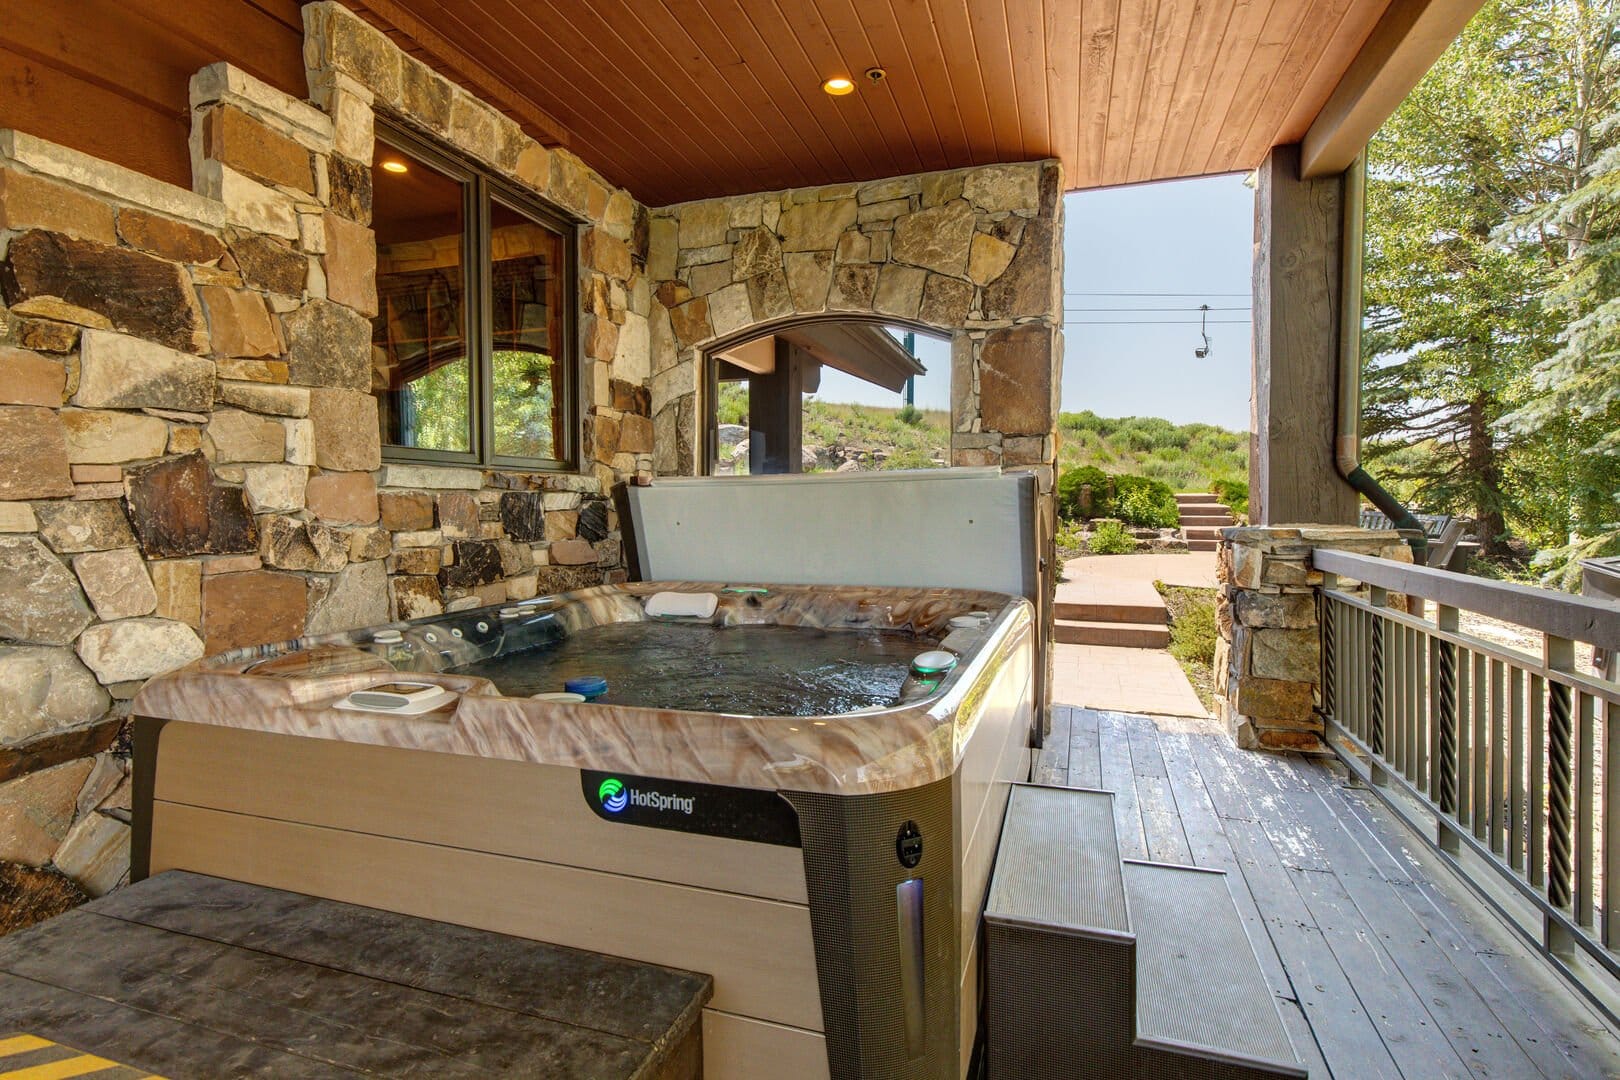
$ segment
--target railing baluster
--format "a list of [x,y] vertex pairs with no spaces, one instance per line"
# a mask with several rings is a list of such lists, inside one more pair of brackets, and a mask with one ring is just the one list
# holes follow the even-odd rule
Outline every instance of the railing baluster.
[[1403,626],[1402,631],[1405,679],[1403,683],[1405,720],[1408,750],[1408,777],[1426,791],[1426,769],[1424,763],[1424,743],[1421,708],[1423,677],[1417,631]]
[[1506,713],[1505,666],[1501,660],[1494,658],[1489,661],[1490,775],[1490,838],[1492,851],[1500,855],[1505,852],[1506,836],[1506,768],[1505,735]]
[[1345,719],[1338,713],[1337,670],[1337,649],[1339,617],[1342,607],[1333,597],[1332,590],[1338,586],[1334,575],[1324,575],[1323,587],[1319,592],[1319,622],[1321,629],[1320,673],[1322,706],[1323,713],[1342,725]]
[[1472,718],[1471,744],[1472,756],[1471,776],[1472,788],[1471,802],[1473,834],[1480,840],[1486,839],[1490,809],[1488,782],[1489,778],[1488,705],[1486,659],[1483,655],[1470,651],[1472,670],[1470,681],[1470,699]]
[[1508,733],[1509,737],[1509,825],[1508,848],[1509,861],[1511,868],[1522,875],[1525,870],[1524,844],[1525,840],[1525,757],[1526,749],[1525,672],[1514,666],[1509,672],[1510,714]]
[[1615,787],[1616,768],[1620,763],[1620,732],[1616,731],[1616,709],[1612,703],[1606,703],[1604,709],[1603,732],[1603,833],[1602,838],[1604,871],[1602,885],[1602,940],[1605,947],[1613,948],[1620,938],[1620,891],[1615,886],[1616,877],[1620,874],[1620,832],[1620,800]]
[[[1385,625],[1383,619],[1375,613],[1370,616],[1370,667],[1371,681],[1369,745],[1375,755],[1386,758],[1385,703]],[[1387,601],[1387,592],[1380,588],[1372,588],[1370,601],[1374,607],[1382,607]]]
[[[1458,722],[1459,700],[1458,693],[1457,646],[1453,643],[1435,638],[1432,647],[1436,671],[1435,690],[1435,720],[1437,731],[1438,806],[1443,816],[1456,817],[1459,812]],[[1437,627],[1442,631],[1455,632],[1458,627],[1459,617],[1457,609],[1439,605],[1436,614]]]
[[[1547,828],[1548,860],[1547,894],[1550,903],[1559,908],[1569,908],[1572,901],[1573,852],[1572,847],[1573,798],[1572,781],[1573,725],[1571,688],[1566,684],[1553,680],[1548,680],[1548,824]],[[1573,642],[1545,634],[1544,654],[1546,667],[1555,670],[1568,670],[1573,660]]]
[[1547,852],[1546,835],[1548,819],[1547,770],[1547,739],[1546,716],[1547,694],[1546,681],[1542,676],[1531,674],[1529,678],[1528,704],[1530,713],[1528,774],[1530,779],[1528,821],[1530,834],[1527,870],[1530,883],[1539,888],[1545,888],[1547,879]]
[[1575,693],[1574,711],[1577,718],[1574,763],[1575,771],[1574,856],[1574,915],[1578,925],[1590,929],[1594,927],[1595,859],[1595,702],[1590,694]]

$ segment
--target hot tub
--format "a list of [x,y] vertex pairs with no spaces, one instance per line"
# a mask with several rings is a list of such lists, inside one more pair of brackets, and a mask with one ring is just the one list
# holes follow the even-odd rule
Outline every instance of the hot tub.
[[[639,582],[223,654],[146,684],[135,703],[135,876],[178,868],[709,973],[716,990],[704,1016],[706,1076],[960,1077],[978,1031],[977,928],[1010,782],[1025,779],[1034,714],[1032,610],[1026,600],[979,591]],[[354,707],[352,693],[406,681],[435,684],[450,693],[433,710],[412,716]],[[533,698],[595,673],[607,676],[606,693],[585,704]],[[648,617],[646,604],[660,592],[702,607],[715,597],[713,616]]]

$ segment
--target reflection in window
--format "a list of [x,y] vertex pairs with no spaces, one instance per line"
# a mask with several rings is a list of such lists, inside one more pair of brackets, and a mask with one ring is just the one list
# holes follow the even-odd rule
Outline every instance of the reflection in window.
[[466,335],[463,204],[465,185],[400,150],[379,143],[374,180],[374,228],[377,236],[379,313],[373,320],[373,393],[378,397],[383,439],[388,444],[419,449],[464,452],[471,451],[469,363]]
[[557,439],[562,427],[554,348],[562,341],[562,237],[497,200],[491,203],[493,413],[495,454],[502,457],[563,458],[564,452]]

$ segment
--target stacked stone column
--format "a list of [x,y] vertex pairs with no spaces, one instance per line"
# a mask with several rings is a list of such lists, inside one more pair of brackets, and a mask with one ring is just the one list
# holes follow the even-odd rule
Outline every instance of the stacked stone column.
[[1320,633],[1317,592],[1324,579],[1312,566],[1312,554],[1319,546],[1410,563],[1411,551],[1395,532],[1334,526],[1286,525],[1265,527],[1240,527],[1223,530],[1218,557],[1219,600],[1217,618],[1219,637],[1214,664],[1215,693],[1219,711],[1235,740],[1244,748],[1325,752],[1323,723],[1318,708],[1320,692]]

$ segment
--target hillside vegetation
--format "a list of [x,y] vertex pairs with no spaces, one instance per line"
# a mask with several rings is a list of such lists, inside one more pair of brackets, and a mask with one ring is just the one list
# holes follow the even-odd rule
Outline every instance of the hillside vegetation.
[[[1087,411],[1060,414],[1059,469],[1093,466],[1113,475],[1134,474],[1165,482],[1173,491],[1209,491],[1215,481],[1247,476],[1248,434],[1201,423],[1178,425],[1156,417],[1105,418]],[[811,397],[804,402],[803,441],[807,448],[856,448],[869,453],[861,455],[862,468],[898,469],[930,467],[948,461],[949,417],[944,410],[916,410],[905,416],[902,409],[821,401]],[[722,389],[718,420],[724,424],[746,424],[746,390],[729,386]]]

